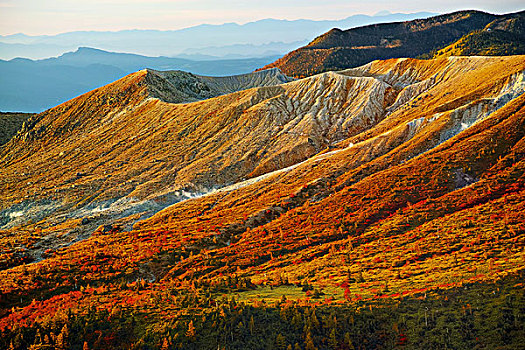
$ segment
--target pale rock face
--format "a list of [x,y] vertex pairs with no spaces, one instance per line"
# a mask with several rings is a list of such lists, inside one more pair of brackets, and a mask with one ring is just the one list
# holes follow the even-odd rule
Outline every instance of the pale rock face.
[[279,69],[275,68],[269,70],[247,74],[223,77],[211,77],[201,76],[186,72],[180,71],[164,71],[146,70],[146,77],[150,94],[166,102],[175,103],[186,103],[206,99],[255,87],[272,86],[281,84],[294,80],[282,74]]
[[[363,77],[372,77],[392,86],[398,92],[395,102],[386,109],[387,113],[384,119],[389,120],[393,119],[412,108],[425,104],[425,99],[437,94],[444,85],[448,89],[443,97],[453,93],[455,87],[454,80],[460,80],[464,74],[474,74],[488,65],[493,64],[502,58],[478,57],[447,57],[449,58],[433,61],[420,61],[412,59],[400,59],[384,61],[375,61],[361,67],[346,70],[339,73],[350,76]],[[426,143],[425,150],[429,150],[441,144],[486,118],[510,101],[518,97],[525,92],[524,77],[525,72],[522,70],[494,80],[494,87],[481,98],[475,94],[471,99],[461,99],[458,107],[458,103],[450,103],[450,107],[441,100],[438,106],[445,111],[429,115],[425,113],[421,116],[407,122],[408,130],[402,133],[406,141],[419,134],[431,129],[439,135]],[[388,134],[391,139],[398,138],[404,128],[404,124],[397,123],[389,126],[389,131],[380,135],[383,140]],[[398,133],[392,133],[395,129]],[[438,124],[433,122],[439,120]]]
[[472,102],[451,111],[449,115],[451,126],[441,134],[440,142],[447,140],[485,119],[489,116],[497,111],[510,101],[521,95],[525,92],[525,70],[511,75],[506,79],[501,89],[486,97]]
[[[297,163],[340,140],[356,134],[379,122],[385,111],[385,107],[393,97],[388,85],[375,79],[363,77],[355,78],[331,72],[282,85],[282,90],[274,97],[261,102],[250,108],[247,112],[251,118],[256,119],[263,118],[267,126],[268,137],[273,141],[266,152],[271,155],[262,161],[254,171],[253,176]],[[292,145],[294,153],[290,154],[289,149],[282,146],[287,144]],[[257,129],[254,138],[265,132]]]
[[275,120],[284,126],[279,134],[292,133],[299,136],[314,136],[318,138],[324,137],[328,143],[346,136],[352,132],[362,131],[366,126],[377,123],[383,114],[385,101],[389,98],[387,85],[372,78],[352,78],[334,73],[325,73],[317,76],[284,85],[284,90],[278,101],[273,99],[267,101],[264,110],[277,116]]
[[408,102],[414,98],[429,90],[436,82],[436,78],[434,77],[409,85],[403,88],[398,95],[394,104],[389,107],[389,110],[394,110],[400,107]]

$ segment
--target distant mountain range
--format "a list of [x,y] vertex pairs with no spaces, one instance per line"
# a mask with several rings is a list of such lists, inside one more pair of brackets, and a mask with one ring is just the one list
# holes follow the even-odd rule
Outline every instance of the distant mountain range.
[[31,36],[23,34],[0,36],[0,59],[9,59],[20,57],[39,59],[58,55],[85,46],[111,51],[133,53],[150,56],[203,55],[230,58],[255,57],[286,53],[305,44],[321,33],[325,32],[334,27],[349,28],[369,24],[408,20],[428,17],[436,14],[425,12],[407,14],[382,12],[374,16],[362,15],[354,15],[341,20],[328,20],[318,21],[301,19],[292,21],[273,19],[265,19],[244,24],[228,23],[220,25],[205,24],[178,30],[161,31],[157,30],[126,30],[114,32],[99,32],[95,31],[71,32],[54,35]]
[[158,57],[150,57],[133,54],[116,53],[83,47],[76,51],[66,53],[58,57],[40,60],[18,59],[7,61],[0,60],[0,110],[5,111],[30,112],[39,112],[57,105],[74,97],[109,83],[133,72],[146,68],[161,70],[181,70],[199,74],[215,76],[233,75],[251,72],[257,68],[275,60],[278,56],[256,58],[221,60],[195,61],[180,58]]
[[503,15],[497,15],[476,11],[461,11],[429,18],[402,22],[370,25],[346,30],[335,28],[320,36],[307,45],[292,52],[262,69],[278,67],[286,74],[297,77],[302,77],[326,71],[345,69],[359,66],[373,60],[406,57],[420,57],[428,58],[455,55],[508,55],[525,53],[525,11]]
[[308,44],[309,40],[302,40],[289,43],[277,42],[272,42],[258,45],[248,44],[235,44],[224,46],[212,46],[201,48],[190,48],[185,50],[181,53],[176,55],[175,57],[193,60],[217,60],[218,58],[229,59],[234,59],[256,57],[281,56],[302,46]]

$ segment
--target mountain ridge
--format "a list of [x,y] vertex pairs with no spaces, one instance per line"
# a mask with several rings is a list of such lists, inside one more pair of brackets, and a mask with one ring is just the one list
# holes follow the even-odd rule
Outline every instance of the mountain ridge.
[[[333,29],[313,40],[310,44],[289,53],[275,62],[264,67],[263,69],[277,67],[290,76],[302,77],[328,70],[338,70],[355,67],[376,59],[384,59],[402,57],[416,57],[424,55],[453,43],[473,31],[483,29],[493,21],[501,21],[507,19],[522,19],[525,11],[503,15],[494,15],[484,12],[472,11],[460,11],[428,18],[402,22],[383,24],[377,24],[345,30]],[[514,53],[523,54],[519,50]]]
[[[109,85],[76,98],[30,119],[18,134],[9,142],[1,153],[0,161],[9,174],[3,189],[6,198],[2,207],[3,225],[10,228],[19,225],[36,214],[32,208],[46,207],[44,217],[54,211],[58,214],[71,206],[81,205],[73,217],[84,217],[97,208],[104,208],[118,219],[129,215],[153,213],[170,204],[300,163],[324,150],[335,150],[366,142],[370,149],[363,148],[363,161],[382,155],[385,142],[392,147],[413,137],[415,132],[425,126],[439,125],[442,130],[415,148],[435,147],[432,142],[443,142],[477,121],[469,115],[481,116],[507,101],[502,97],[489,103],[487,97],[507,86],[518,84],[516,88],[508,88],[510,98],[520,91],[519,78],[508,78],[507,72],[520,70],[520,56],[508,59],[472,58],[447,58],[427,62],[413,59],[397,59],[386,61],[375,61],[358,69],[324,73],[300,80],[288,81],[277,69],[240,76],[231,81],[226,78],[201,77],[182,72],[161,73],[151,70],[139,71]],[[447,92],[434,97],[424,93],[438,85],[450,86],[448,80],[458,83],[466,70],[481,75],[503,65],[500,81],[493,76],[487,88],[482,84],[461,89],[470,92],[455,98]],[[456,109],[455,122],[432,124],[420,118],[422,113],[437,115]],[[103,215],[80,231],[93,229],[93,225],[109,219]],[[415,108],[418,95],[425,102],[426,110]],[[25,187],[26,199],[20,202],[20,185],[32,183]],[[381,135],[396,135],[397,141],[385,141]],[[233,92],[242,86],[249,87],[250,80],[253,84],[251,89]],[[27,213],[13,220],[11,216],[19,212]],[[96,146],[100,138],[106,145],[101,148]],[[17,169],[27,167],[34,170],[28,172]],[[77,169],[73,174],[64,167]],[[42,148],[46,151],[36,158]],[[36,215],[34,221],[44,218]],[[50,173],[37,170],[46,168]]]
[[[396,348],[519,347],[523,340],[522,318],[525,223],[525,56],[450,57],[427,60],[404,58],[373,61],[363,66],[282,83],[277,70],[234,78],[206,78],[179,72],[140,71],[30,118],[23,129],[0,150],[0,224],[0,347],[22,349],[41,346],[105,348],[157,348],[214,349],[226,346],[232,349],[303,348],[355,348],[365,343],[379,349]],[[220,89],[229,93],[189,103],[170,103],[154,97],[159,89],[170,102],[176,87],[186,95],[208,89]],[[250,89],[229,92],[251,82]]]
[[431,52],[425,56],[436,58],[440,56],[461,55],[485,55],[490,56],[524,54],[525,48],[523,43],[525,39],[525,12],[521,12],[508,15],[502,18],[489,23],[486,27],[481,30],[474,31],[464,36],[456,42],[436,52]]

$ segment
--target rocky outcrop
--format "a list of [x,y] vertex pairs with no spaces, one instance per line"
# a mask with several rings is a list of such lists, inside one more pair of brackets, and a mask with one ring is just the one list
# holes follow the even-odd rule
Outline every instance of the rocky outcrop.
[[252,73],[240,75],[223,77],[211,77],[201,76],[182,71],[157,71],[148,69],[146,78],[151,96],[160,99],[165,102],[176,103],[192,102],[252,88],[258,87],[279,85],[294,80],[282,74],[279,69],[274,68],[268,70]]

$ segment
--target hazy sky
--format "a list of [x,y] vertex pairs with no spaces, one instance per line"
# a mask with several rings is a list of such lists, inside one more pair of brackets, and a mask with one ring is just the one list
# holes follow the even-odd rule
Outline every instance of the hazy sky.
[[0,34],[4,35],[22,32],[31,35],[48,34],[79,30],[161,29],[176,29],[204,23],[220,24],[227,22],[243,23],[264,18],[295,19],[301,18],[318,19],[340,19],[355,14],[373,14],[383,10],[406,13],[424,11],[443,13],[463,9],[475,9],[498,13],[517,11],[525,8],[523,0],[432,0],[426,1],[390,0],[268,0],[95,0],[0,0]]

